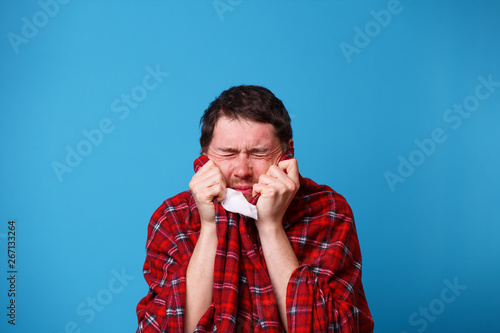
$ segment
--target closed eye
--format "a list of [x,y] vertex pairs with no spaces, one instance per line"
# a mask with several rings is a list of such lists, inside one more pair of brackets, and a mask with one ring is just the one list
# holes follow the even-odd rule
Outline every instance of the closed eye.
[[249,152],[252,157],[261,158],[265,157],[268,155],[269,149],[267,148],[253,148],[255,149],[250,149]]

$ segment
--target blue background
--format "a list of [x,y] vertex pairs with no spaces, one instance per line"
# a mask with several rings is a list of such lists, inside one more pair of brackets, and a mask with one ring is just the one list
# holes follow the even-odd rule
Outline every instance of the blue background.
[[[500,83],[500,4],[495,1],[319,1],[280,1],[220,0],[227,6],[216,8],[213,1],[67,1],[2,1],[0,5],[1,96],[0,100],[1,184],[0,220],[1,304],[1,332],[134,332],[137,325],[135,306],[148,290],[142,275],[147,227],[150,216],[163,200],[185,189],[193,173],[192,162],[199,154],[199,119],[204,109],[222,90],[237,84],[260,84],[269,88],[285,103],[291,115],[298,162],[302,175],[329,185],[346,197],[354,211],[363,257],[363,281],[377,332],[495,332],[499,330],[500,214],[497,208],[500,197],[500,86],[483,87],[478,77]],[[7,221],[16,219],[16,326],[7,324]],[[91,146],[82,131],[91,132],[104,120],[109,133],[96,134]],[[448,109],[465,102],[475,110],[464,117]],[[66,162],[68,148],[86,153],[70,167]],[[132,108],[121,101],[122,95],[134,95],[139,102]],[[161,72],[158,82],[147,77],[148,69]],[[69,167],[58,176],[53,162]],[[439,142],[429,143],[437,129]],[[142,88],[145,76],[150,89]],[[414,140],[428,144],[421,149]]]

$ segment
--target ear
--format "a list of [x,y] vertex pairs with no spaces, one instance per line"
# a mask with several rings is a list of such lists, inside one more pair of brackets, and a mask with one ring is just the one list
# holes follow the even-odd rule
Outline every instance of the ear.
[[294,148],[294,143],[293,139],[290,139],[288,143],[289,147],[289,150],[293,150]]

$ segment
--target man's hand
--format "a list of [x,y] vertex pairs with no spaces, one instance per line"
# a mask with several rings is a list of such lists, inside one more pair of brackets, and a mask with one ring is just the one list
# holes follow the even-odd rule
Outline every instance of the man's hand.
[[300,186],[299,175],[297,161],[293,159],[279,162],[277,166],[271,166],[266,174],[260,176],[258,183],[254,185],[253,190],[254,194],[261,193],[257,202],[258,220],[256,226],[260,237],[262,249],[267,266],[270,279],[275,292],[280,317],[286,332],[288,332],[286,309],[286,295],[288,282],[293,271],[299,266],[299,262],[283,227],[282,220],[287,209]]
[[189,187],[193,195],[199,212],[202,225],[205,223],[215,223],[215,210],[213,200],[215,199],[220,202],[226,197],[226,183],[223,174],[217,165],[210,159],[192,178],[189,184]]
[[266,174],[260,176],[258,183],[253,185],[253,195],[261,194],[256,204],[258,213],[257,227],[262,226],[266,226],[275,227],[281,225],[283,217],[291,202],[300,187],[298,167],[296,159],[290,159],[279,162],[278,165],[272,165]]
[[214,264],[217,246],[217,236],[216,232],[214,198],[220,202],[225,198],[226,192],[226,184],[221,170],[210,160],[193,176],[189,185],[197,206],[200,215],[201,225],[200,234],[189,262],[186,274],[186,307],[184,332],[193,332],[200,319],[210,306],[213,300],[213,286]]

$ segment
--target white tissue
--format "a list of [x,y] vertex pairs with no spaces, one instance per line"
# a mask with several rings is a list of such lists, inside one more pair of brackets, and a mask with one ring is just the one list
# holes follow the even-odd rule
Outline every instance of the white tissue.
[[241,192],[234,190],[230,188],[226,188],[226,197],[221,203],[225,210],[232,212],[241,214],[254,219],[257,220],[257,210],[255,205],[250,204]]

